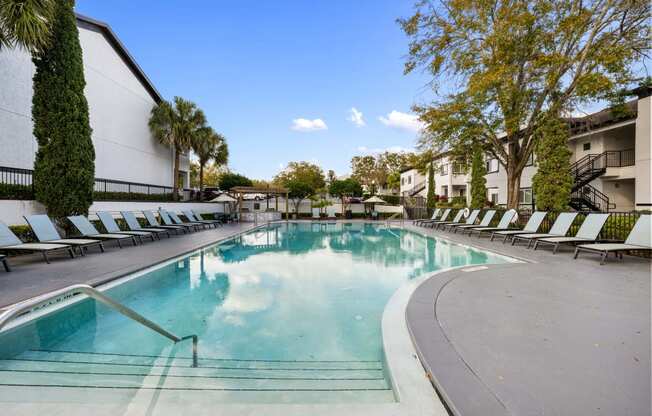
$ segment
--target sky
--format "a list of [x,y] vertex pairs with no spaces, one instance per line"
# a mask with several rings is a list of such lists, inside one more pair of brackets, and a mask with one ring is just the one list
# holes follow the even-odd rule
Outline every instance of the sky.
[[205,112],[210,125],[228,139],[230,169],[254,179],[270,179],[290,161],[309,161],[342,175],[350,173],[350,157],[387,150],[413,150],[419,125],[410,109],[413,104],[426,102],[433,99],[424,73],[402,75],[408,41],[395,19],[411,15],[413,0],[221,0],[215,1],[194,0],[190,2],[150,0],[77,0],[76,11],[109,24],[165,99],[181,96],[197,103]]

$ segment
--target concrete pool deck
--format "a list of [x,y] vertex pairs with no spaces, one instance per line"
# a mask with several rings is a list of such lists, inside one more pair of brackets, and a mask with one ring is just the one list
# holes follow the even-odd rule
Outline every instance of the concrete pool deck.
[[43,294],[75,284],[82,283],[97,286],[121,276],[133,273],[164,261],[195,250],[254,228],[253,223],[235,223],[191,233],[164,237],[157,241],[144,240],[143,244],[135,247],[125,242],[121,250],[114,242],[105,242],[106,252],[101,254],[96,248],[91,248],[86,256],[70,259],[64,252],[51,255],[51,264],[45,263],[39,254],[8,258],[13,271],[8,273],[0,269],[0,308]]
[[650,415],[650,260],[626,256],[624,262],[612,260],[603,266],[599,266],[599,256],[586,254],[573,261],[571,248],[565,248],[554,256],[549,249],[532,250],[499,242],[406,225],[409,230],[522,259],[527,262],[462,268],[440,273],[423,282],[415,291],[407,307],[406,319],[423,365],[454,415]]
[[[599,256],[585,254],[574,262],[568,248],[553,256],[549,249],[530,250],[481,239],[414,227],[405,222],[405,229],[521,259],[526,262],[460,268],[441,272],[421,282],[400,315],[405,318],[423,366],[454,415],[567,415],[650,415],[650,260],[626,257],[624,262],[609,261],[605,266],[599,266]],[[232,224],[220,229],[202,231],[120,250],[112,246],[103,255],[92,251],[87,256],[73,260],[57,255],[49,265],[32,256],[10,259],[15,270],[10,273],[0,272],[0,305],[7,305],[75,283],[99,284],[148,267],[253,228],[253,224]],[[316,408],[296,407],[297,414],[369,414],[370,407],[360,407],[352,413],[348,407],[324,406]],[[398,406],[374,406],[374,414],[402,414]],[[267,414],[287,414],[287,408],[275,406]]]

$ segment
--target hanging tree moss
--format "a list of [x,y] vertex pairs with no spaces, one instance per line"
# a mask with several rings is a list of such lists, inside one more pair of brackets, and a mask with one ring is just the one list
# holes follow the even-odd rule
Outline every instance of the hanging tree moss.
[[570,160],[571,152],[567,146],[568,136],[568,125],[557,117],[548,117],[542,124],[536,133],[539,137],[535,151],[537,158],[538,169],[532,180],[533,192],[537,209],[542,210],[562,211],[568,208],[573,181],[570,171]]
[[471,208],[479,209],[484,207],[487,200],[486,179],[485,177],[486,173],[486,167],[484,162],[482,148],[477,144],[473,149],[472,163],[471,168],[471,180],[470,184],[471,188]]
[[34,91],[32,105],[34,132],[38,145],[34,170],[34,183],[36,199],[46,206],[48,214],[56,219],[60,220],[69,215],[86,214],[93,200],[93,193],[95,166],[95,154],[91,136],[88,106],[84,93],[85,82],[82,55],[75,15],[73,11],[74,0],[58,0],[56,4],[53,21],[51,42],[48,48],[32,57],[36,70],[33,80]]

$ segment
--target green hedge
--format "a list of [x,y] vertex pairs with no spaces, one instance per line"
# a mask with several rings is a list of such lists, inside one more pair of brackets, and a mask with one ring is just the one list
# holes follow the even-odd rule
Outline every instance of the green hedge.
[[26,185],[10,184],[0,183],[0,199],[32,200],[34,197],[32,186]]
[[99,192],[95,191],[93,195],[94,201],[154,201],[161,202],[172,201],[172,194],[150,194],[140,193],[118,192]]

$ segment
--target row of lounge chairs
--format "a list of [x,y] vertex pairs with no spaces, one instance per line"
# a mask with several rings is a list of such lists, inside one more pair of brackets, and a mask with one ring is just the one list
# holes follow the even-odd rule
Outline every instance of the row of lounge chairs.
[[522,229],[509,228],[516,217],[516,210],[509,210],[504,213],[496,227],[489,226],[496,214],[496,210],[486,210],[479,224],[475,224],[480,214],[480,209],[472,210],[464,220],[465,209],[460,209],[452,220],[448,220],[452,209],[443,210],[437,208],[430,219],[413,221],[414,225],[457,232],[466,233],[470,235],[477,233],[478,237],[489,236],[491,241],[498,237],[502,239],[503,244],[510,240],[512,245],[520,243],[527,243],[527,247],[535,250],[541,246],[552,246],[552,250],[555,254],[561,244],[569,244],[575,246],[574,258],[576,259],[580,252],[592,252],[601,254],[601,265],[605,262],[608,255],[612,253],[622,259],[623,252],[632,251],[652,251],[652,230],[651,215],[645,214],[640,216],[624,243],[600,243],[598,239],[603,227],[611,214],[605,213],[592,213],[588,214],[574,236],[566,236],[578,214],[577,212],[567,212],[559,214],[547,233],[538,232],[548,212],[535,211]]
[[157,240],[163,235],[169,238],[172,234],[184,234],[208,228],[215,228],[223,225],[223,220],[205,220],[196,212],[189,210],[182,211],[185,222],[176,213],[160,209],[158,213],[161,223],[152,211],[142,211],[146,224],[142,226],[134,212],[121,210],[120,214],[128,230],[122,230],[111,212],[96,212],[97,217],[107,232],[102,234],[87,217],[79,215],[66,217],[80,235],[70,238],[63,238],[50,218],[46,215],[32,215],[24,217],[31,230],[38,241],[33,243],[24,243],[16,236],[6,224],[0,222],[0,253],[0,261],[7,272],[11,271],[6,254],[19,252],[40,253],[45,261],[49,263],[49,253],[65,251],[70,257],[74,259],[76,251],[80,256],[85,256],[89,248],[98,248],[101,253],[105,251],[104,244],[109,241],[115,241],[120,249],[124,243],[130,243],[134,246],[144,243],[144,239]]

